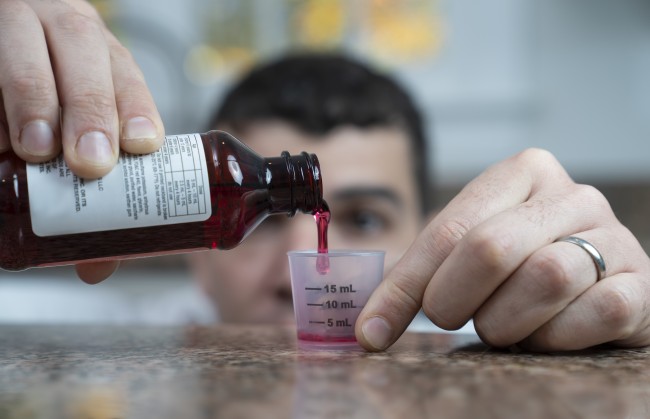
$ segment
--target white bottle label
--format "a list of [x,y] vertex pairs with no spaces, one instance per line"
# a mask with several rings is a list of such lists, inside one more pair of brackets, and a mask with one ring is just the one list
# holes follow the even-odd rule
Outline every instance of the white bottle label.
[[61,156],[54,160],[38,164],[27,164],[27,177],[32,228],[37,236],[49,236],[154,226],[158,225],[205,221],[211,216],[210,187],[204,149],[199,134],[167,136],[160,151],[146,155],[121,154],[118,163],[112,171],[104,177],[93,180],[82,179],[73,174]]

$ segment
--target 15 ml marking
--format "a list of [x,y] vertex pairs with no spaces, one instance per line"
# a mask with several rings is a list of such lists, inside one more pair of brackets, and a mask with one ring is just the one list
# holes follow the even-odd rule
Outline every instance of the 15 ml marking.
[[334,284],[330,284],[332,285],[326,285],[324,286],[325,292],[330,293],[355,293],[358,292],[354,289],[352,283],[348,286],[338,286]]

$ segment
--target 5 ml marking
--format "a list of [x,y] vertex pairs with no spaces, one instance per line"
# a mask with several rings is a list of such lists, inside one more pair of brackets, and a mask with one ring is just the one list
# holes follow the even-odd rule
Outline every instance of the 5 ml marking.
[[323,321],[314,321],[310,320],[309,323],[312,324],[320,324],[325,325],[325,324],[329,327],[352,327],[354,326],[350,323],[348,318],[347,317],[342,320],[335,320],[331,318],[327,318],[327,322]]

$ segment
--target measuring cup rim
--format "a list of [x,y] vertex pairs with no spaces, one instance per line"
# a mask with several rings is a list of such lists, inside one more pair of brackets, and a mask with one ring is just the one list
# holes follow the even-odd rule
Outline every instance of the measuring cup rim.
[[333,250],[329,250],[328,253],[320,253],[316,250],[296,250],[287,252],[287,256],[308,257],[316,257],[320,256],[337,257],[364,256],[384,256],[386,252],[381,250],[356,250],[338,249]]

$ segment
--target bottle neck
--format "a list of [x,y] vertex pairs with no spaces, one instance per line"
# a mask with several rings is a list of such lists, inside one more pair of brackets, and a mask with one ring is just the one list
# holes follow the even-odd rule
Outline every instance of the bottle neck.
[[322,183],[319,163],[316,155],[304,152],[297,155],[291,155],[285,151],[278,157],[265,159],[265,173],[271,213],[287,213],[293,216],[297,210],[306,213],[312,213],[319,209],[322,205],[323,200]]

